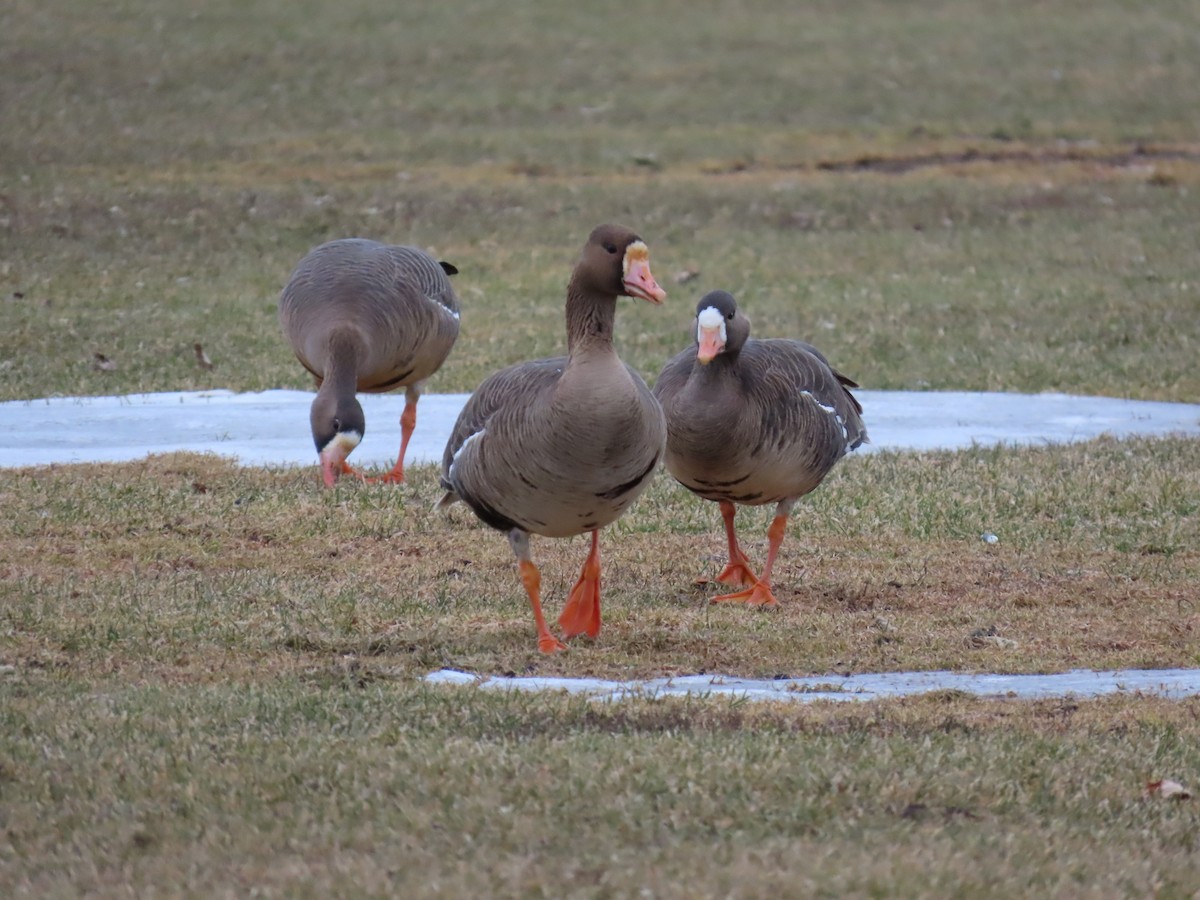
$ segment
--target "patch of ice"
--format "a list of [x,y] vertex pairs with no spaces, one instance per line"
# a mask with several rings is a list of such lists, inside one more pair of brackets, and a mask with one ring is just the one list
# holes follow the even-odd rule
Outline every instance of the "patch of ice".
[[[100,397],[47,398],[0,403],[0,468],[58,463],[126,461],[157,453],[185,450],[231,456],[246,465],[316,465],[316,455],[308,426],[312,392],[275,390],[251,394],[217,390]],[[1200,436],[1200,405],[1049,394],[1030,395],[952,392],[893,392],[857,391],[872,442],[857,451],[958,449],[976,444],[1042,444],[1081,441],[1105,434],[1120,437],[1174,433]],[[403,393],[384,395],[360,394],[369,429],[350,461],[360,467],[391,466],[398,448]],[[426,394],[419,402],[417,425],[405,463],[438,462],[467,394]]]
[[698,675],[634,681],[609,681],[583,678],[478,676],[455,670],[441,670],[428,674],[424,680],[430,684],[473,686],[486,690],[563,691],[600,700],[621,700],[633,697],[660,698],[674,696],[734,697],[739,699],[802,702],[817,700],[848,701],[910,696],[945,690],[962,692],[983,697],[1038,699],[1067,697],[1090,698],[1106,695],[1139,693],[1175,699],[1200,695],[1200,670],[1166,669],[1109,671],[1075,670],[1054,674],[1011,675],[962,673],[946,671],[853,674],[758,680],[716,675]]
[[[180,451],[208,452],[235,458],[244,465],[318,465],[309,425],[309,409],[315,393],[281,389],[249,394],[217,390],[198,392],[176,392],[107,397],[52,398],[0,403],[0,468],[78,462],[117,462],[144,458],[147,454]],[[399,450],[404,394],[385,395],[359,394],[368,429],[349,462],[361,467],[391,467]],[[468,395],[423,395],[418,404],[418,423],[408,448],[407,463],[440,461],[448,435]]]

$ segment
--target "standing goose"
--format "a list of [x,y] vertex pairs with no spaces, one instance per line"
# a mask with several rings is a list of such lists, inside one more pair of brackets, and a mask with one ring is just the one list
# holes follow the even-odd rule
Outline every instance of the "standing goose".
[[461,499],[489,526],[507,532],[535,618],[540,652],[552,653],[566,646],[549,632],[540,606],[540,572],[530,558],[530,533],[562,538],[591,531],[591,550],[558,622],[567,638],[583,633],[595,637],[600,631],[600,587],[599,530],[619,518],[650,481],[665,446],[666,429],[661,409],[641,377],[619,359],[612,341],[617,296],[628,296],[659,304],[666,296],[650,272],[647,246],[632,230],[605,224],[592,231],[568,284],[566,305],[568,356],[516,364],[489,376],[472,395],[459,416],[444,453],[440,482],[447,492],[439,507]]
[[[783,339],[749,340],[750,320],[738,310],[734,297],[722,290],[706,294],[697,305],[696,350],[685,350],[669,361],[660,373],[653,392],[663,405],[668,431],[665,466],[680,483],[703,498],[719,502],[728,541],[729,563],[717,579],[728,585],[750,585],[746,590],[714,597],[714,601],[736,601],[765,606],[777,605],[771,586],[772,567],[785,534],[788,515],[796,500],[816,488],[842,456],[868,440],[859,403],[846,388],[859,386],[833,368],[819,351],[804,342]],[[761,580],[753,575],[735,537],[735,504],[759,505],[777,503],[776,514],[768,531],[769,551]]]
[[326,486],[332,486],[338,474],[359,474],[344,461],[365,434],[365,416],[356,396],[358,391],[376,393],[406,387],[405,406],[400,420],[402,432],[399,454],[394,468],[378,480],[402,483],[404,455],[415,426],[417,401],[424,382],[443,364],[459,332],[459,305],[448,277],[458,270],[414,247],[388,245],[365,239],[343,239],[321,244],[306,255],[295,268],[279,300],[279,317],[282,328],[301,364],[314,375],[319,389],[310,409],[310,423]]

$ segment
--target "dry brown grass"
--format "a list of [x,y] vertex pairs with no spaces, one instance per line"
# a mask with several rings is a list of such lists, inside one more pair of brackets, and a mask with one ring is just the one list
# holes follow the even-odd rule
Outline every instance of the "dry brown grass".
[[[368,669],[409,677],[446,664],[482,672],[527,672],[623,677],[711,671],[760,676],[870,670],[939,669],[1018,671],[1195,665],[1200,612],[1194,587],[1200,578],[1196,441],[1096,442],[1072,447],[853,457],[796,512],[778,564],[779,610],[758,611],[709,605],[710,578],[723,562],[724,544],[715,507],[690,496],[663,474],[633,512],[603,534],[605,629],[598,641],[580,640],[568,654],[546,659],[535,652],[531,620],[506,541],[459,508],[446,517],[430,511],[437,492],[433,468],[415,467],[409,484],[395,490],[346,482],[323,492],[310,470],[245,470],[217,458],[177,455],[132,464],[57,467],[18,474],[4,490],[5,507],[19,512],[4,521],[0,557],[16,658],[70,660],[73,666],[129,667],[170,677],[213,678],[212,655],[222,659],[219,677],[311,665],[313,660],[354,656]],[[581,564],[585,546],[578,540],[534,540],[549,610],[556,612]],[[740,514],[747,552],[761,559],[767,510]],[[1001,536],[998,545],[979,540],[985,530]]]

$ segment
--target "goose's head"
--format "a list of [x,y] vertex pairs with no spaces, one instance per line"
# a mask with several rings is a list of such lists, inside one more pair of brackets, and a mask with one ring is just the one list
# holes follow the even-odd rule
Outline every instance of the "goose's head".
[[598,294],[634,297],[659,305],[665,298],[667,293],[656,283],[649,265],[649,251],[644,241],[633,231],[623,226],[610,224],[599,226],[593,230],[583,249],[575,277],[583,288]]
[[339,399],[320,390],[310,409],[310,421],[313,438],[320,460],[324,482],[330,488],[342,471],[346,458],[358,445],[365,433],[365,416],[359,401],[352,396]]
[[718,290],[707,293],[697,304],[696,324],[697,360],[703,364],[707,364],[720,354],[735,354],[740,351],[750,334],[750,320],[740,312],[733,296],[725,291]]

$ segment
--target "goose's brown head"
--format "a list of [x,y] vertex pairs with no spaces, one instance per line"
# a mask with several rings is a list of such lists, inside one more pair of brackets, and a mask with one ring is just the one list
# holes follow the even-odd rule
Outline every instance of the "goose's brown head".
[[697,360],[703,364],[707,364],[720,354],[737,354],[741,349],[750,335],[750,320],[741,313],[733,296],[726,291],[717,290],[708,293],[698,302],[696,320]]
[[319,392],[310,409],[310,421],[314,442],[319,456],[325,485],[331,488],[342,469],[346,458],[357,446],[365,433],[365,416],[359,401],[353,396],[339,402],[331,393]]
[[634,231],[619,225],[608,224],[599,226],[593,230],[584,248],[575,276],[581,287],[598,294],[635,297],[658,305],[666,298],[666,292],[656,283],[649,265],[649,251],[644,241]]

